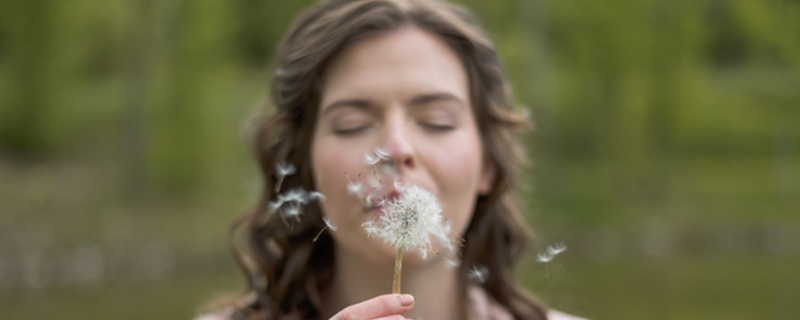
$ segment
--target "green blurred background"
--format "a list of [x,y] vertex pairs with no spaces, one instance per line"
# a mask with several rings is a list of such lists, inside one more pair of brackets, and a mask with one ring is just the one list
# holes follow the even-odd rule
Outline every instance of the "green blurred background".
[[[536,127],[526,138],[532,163],[525,196],[530,221],[545,243],[564,240],[570,250],[546,266],[532,261],[534,249],[518,270],[521,281],[553,307],[595,319],[800,319],[800,133],[800,0],[561,0],[463,1],[486,26],[502,55],[519,103],[530,111]],[[225,248],[224,236],[229,222],[254,204],[259,185],[258,173],[247,149],[243,123],[254,110],[267,102],[270,58],[293,16],[312,1],[242,0],[45,0],[25,1],[1,0],[0,5],[0,311],[5,319],[189,319],[202,304],[244,287]]]

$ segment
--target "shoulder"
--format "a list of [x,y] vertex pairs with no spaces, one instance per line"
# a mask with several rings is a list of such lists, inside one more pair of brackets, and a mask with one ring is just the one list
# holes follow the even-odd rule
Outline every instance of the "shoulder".
[[485,291],[479,287],[475,286],[471,286],[468,290],[468,319],[473,320],[483,319],[494,320],[513,320],[513,316],[504,309],[489,298]]
[[[513,316],[501,306],[494,302],[481,288],[473,286],[469,288],[469,319],[474,320],[480,319],[499,320],[513,320]],[[587,320],[587,319],[567,314],[556,310],[550,309],[547,313],[548,320]]]
[[555,310],[549,310],[548,313],[548,319],[551,320],[586,320],[588,319],[578,317],[571,315]]
[[193,318],[193,320],[231,320],[234,312],[234,308],[223,308],[211,312],[205,313]]

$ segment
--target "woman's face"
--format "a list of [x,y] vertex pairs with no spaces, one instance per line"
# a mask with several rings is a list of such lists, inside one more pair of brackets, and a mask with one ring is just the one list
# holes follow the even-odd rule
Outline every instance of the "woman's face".
[[[394,179],[402,185],[418,185],[437,195],[443,210],[442,215],[452,223],[452,236],[460,235],[469,223],[478,194],[488,192],[493,178],[493,167],[484,161],[480,137],[472,110],[466,72],[457,55],[443,41],[420,29],[408,27],[360,39],[347,47],[331,61],[324,78],[311,152],[316,188],[328,198],[321,204],[323,212],[338,229],[333,233],[338,249],[378,264],[392,263],[395,250],[380,239],[368,239],[361,225],[381,212],[379,208],[368,209],[363,199],[348,193],[347,186],[350,181],[365,181],[360,196],[374,191],[368,182],[377,170],[365,162],[365,156],[378,147],[388,152],[394,170],[390,177],[381,172],[381,188],[376,191],[382,197],[391,197],[396,191],[393,186]],[[411,257],[412,265],[420,262]]]

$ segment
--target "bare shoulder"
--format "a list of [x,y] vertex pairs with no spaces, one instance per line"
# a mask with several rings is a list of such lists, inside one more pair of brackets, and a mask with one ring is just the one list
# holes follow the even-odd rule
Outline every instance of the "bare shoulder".
[[555,310],[549,310],[548,313],[548,319],[551,320],[587,320],[587,319],[571,315]]

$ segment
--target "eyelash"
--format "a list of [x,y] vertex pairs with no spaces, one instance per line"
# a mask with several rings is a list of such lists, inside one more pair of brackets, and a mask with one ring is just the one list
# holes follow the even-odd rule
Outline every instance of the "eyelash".
[[[436,132],[445,132],[454,130],[456,128],[455,125],[420,122],[420,126],[428,130]],[[343,129],[335,129],[333,134],[340,136],[349,136],[354,135],[360,132],[368,129],[372,127],[372,125],[363,125],[358,127]]]
[[370,125],[364,125],[366,126],[361,126],[353,128],[343,129],[338,129],[334,130],[334,134],[338,135],[339,136],[347,136],[354,135],[364,130],[368,129],[372,126]]
[[421,125],[425,128],[434,131],[439,132],[443,132],[450,131],[455,129],[455,125],[446,124],[426,123],[422,123]]

